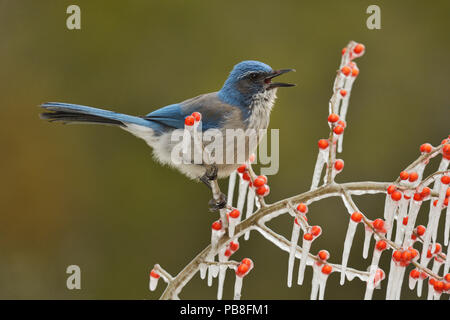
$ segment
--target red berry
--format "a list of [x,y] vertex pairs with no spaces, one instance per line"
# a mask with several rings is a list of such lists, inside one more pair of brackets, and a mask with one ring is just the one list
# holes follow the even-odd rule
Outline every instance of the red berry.
[[195,122],[195,118],[192,116],[187,116],[185,119],[185,125],[188,126],[192,126]]
[[425,198],[430,195],[431,191],[431,189],[427,187],[424,187],[421,192],[420,195],[421,193],[422,198]]
[[383,229],[384,225],[384,221],[381,219],[376,219],[373,223],[374,228],[378,230],[379,230]]
[[444,281],[450,282],[450,273],[447,273],[444,278],[446,280]]
[[201,120],[201,114],[199,112],[195,112],[193,113],[192,114],[192,115],[197,122]]
[[413,172],[411,173],[410,173],[409,177],[409,181],[412,182],[416,181],[418,178],[418,174],[417,172]]
[[226,257],[230,257],[232,255],[232,251],[228,249],[226,250],[225,250],[224,254]]
[[450,144],[445,144],[447,145],[444,145],[442,149],[442,153],[447,156],[450,155]]
[[339,124],[337,125],[341,125],[345,130],[346,126],[346,122],[342,120],[341,120],[337,122]]
[[390,185],[387,189],[387,193],[390,194],[392,194],[395,190],[396,192],[396,186],[394,185]]
[[353,51],[355,54],[359,54],[363,52],[365,48],[363,44],[358,44],[354,47]]
[[156,279],[160,278],[160,276],[155,270],[151,270],[150,275],[150,277],[152,277]]
[[334,166],[337,171],[341,171],[343,169],[344,165],[344,161],[343,161],[339,159],[335,161]]
[[333,129],[333,132],[338,135],[342,134],[344,130],[344,127],[340,125],[339,125],[337,126]]
[[341,96],[344,97],[347,95],[347,91],[343,89],[341,89],[340,92]]
[[230,242],[230,249],[233,251],[237,251],[239,248],[239,243],[237,242],[232,242],[234,241]]
[[319,226],[314,226],[310,229],[312,230],[310,231],[312,235],[316,237],[320,235],[322,231],[321,227]]
[[419,193],[415,193],[414,196],[414,200],[418,202],[421,201],[422,201],[422,195]]
[[400,178],[401,180],[405,180],[408,179],[409,175],[406,171],[402,171],[401,173],[400,171]]
[[450,197],[450,187],[448,188],[447,188],[445,197],[447,198]]
[[440,292],[442,292],[444,288],[444,283],[441,281],[435,281],[434,285],[433,286],[435,291]]
[[392,256],[395,261],[400,261],[402,257],[402,255],[401,251],[397,250],[393,252],[393,256]]
[[322,251],[319,251],[318,255],[319,259],[324,260],[322,261],[326,261],[329,257],[329,255],[328,251],[324,250],[320,250]]
[[297,207],[296,209],[300,212],[302,213],[306,213],[308,212],[308,208],[306,204],[304,203],[300,203]]
[[313,240],[313,235],[310,233],[305,233],[303,237],[305,241],[306,240],[309,241]]
[[409,262],[407,261],[411,260],[412,257],[410,252],[406,251],[404,251],[403,253],[402,251],[401,259],[404,261]]
[[242,176],[242,179],[246,181],[251,181],[251,177],[249,173],[248,172],[244,172]]
[[410,276],[410,277],[414,279],[418,279],[420,275],[420,271],[416,270],[418,269],[413,269],[412,271],[411,269]]
[[323,274],[327,274],[327,275],[331,273],[332,271],[332,267],[329,265],[324,265],[322,268],[322,272]]
[[239,217],[240,215],[240,211],[236,209],[235,209],[233,210],[229,213],[229,215],[230,217],[235,219]]
[[393,191],[395,192],[392,192],[391,196],[392,200],[397,201],[399,201],[402,197],[402,193],[398,191]]
[[386,249],[387,245],[386,241],[382,240],[379,240],[376,244],[376,249],[380,251],[382,251]]
[[431,144],[427,143],[425,143],[420,146],[420,151],[423,153],[430,153],[432,149],[432,148]]
[[250,269],[249,265],[242,263],[237,267],[236,274],[237,275],[241,277],[245,275],[248,271]]
[[352,76],[355,77],[359,74],[359,69],[355,67],[356,68],[352,68]]
[[348,48],[343,48],[341,52],[342,54],[343,55],[344,55],[347,49]]
[[434,253],[437,254],[441,252],[442,248],[440,244],[438,243],[435,244],[435,249]]
[[345,66],[343,67],[342,67],[341,71],[345,76],[349,76],[351,72],[351,71],[350,67],[346,66]]
[[423,225],[419,225],[418,227],[417,225],[416,232],[419,236],[425,235],[423,234],[426,232],[426,228]]
[[267,177],[262,175],[255,178],[255,179],[253,183],[254,186],[256,187],[260,187],[267,183]]
[[213,222],[212,226],[212,230],[213,229],[217,231],[222,229],[222,224],[221,220],[216,220],[218,221]]
[[252,260],[248,258],[244,258],[241,262],[242,263],[248,265],[249,267],[253,265],[253,264]]
[[328,122],[333,123],[337,122],[339,120],[339,116],[336,114],[333,113],[329,115],[328,118]]
[[268,195],[270,191],[270,189],[268,185],[264,185],[262,186],[258,188],[257,187],[256,193],[261,196],[263,196],[263,197]]
[[353,214],[352,212],[351,218],[353,221],[359,223],[362,219],[363,216],[362,215],[360,212],[354,212]]
[[247,167],[246,164],[243,164],[237,168],[237,171],[242,174],[243,173],[247,171]]
[[322,149],[326,149],[328,146],[329,145],[328,140],[324,139],[320,139],[318,143],[319,148]]
[[441,178],[441,182],[444,184],[450,184],[450,176],[442,176]]
[[406,217],[408,216],[404,217],[402,222],[404,226],[405,224],[405,227],[408,223],[408,217]]
[[434,286],[434,284],[436,280],[434,278],[430,278],[429,280],[429,284],[433,286]]

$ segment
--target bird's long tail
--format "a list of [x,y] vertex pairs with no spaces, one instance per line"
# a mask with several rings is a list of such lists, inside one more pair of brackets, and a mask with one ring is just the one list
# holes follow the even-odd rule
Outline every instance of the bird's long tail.
[[112,125],[125,126],[129,123],[140,125],[148,127],[151,122],[140,117],[127,115],[97,108],[73,104],[54,102],[49,102],[41,105],[42,108],[48,110],[48,112],[44,112],[40,115],[42,119],[46,119],[50,121],[61,121],[67,123],[75,122],[105,124]]

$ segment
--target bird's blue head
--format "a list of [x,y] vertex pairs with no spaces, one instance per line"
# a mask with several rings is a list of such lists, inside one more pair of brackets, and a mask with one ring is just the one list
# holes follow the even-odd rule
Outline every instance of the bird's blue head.
[[293,84],[277,82],[272,82],[272,79],[280,75],[290,71],[296,71],[293,69],[288,69],[274,70],[267,64],[257,61],[248,60],[241,62],[234,66],[234,67],[219,93],[219,98],[225,102],[234,105],[242,107],[248,107],[256,96],[262,93],[281,87],[290,87],[295,85]]

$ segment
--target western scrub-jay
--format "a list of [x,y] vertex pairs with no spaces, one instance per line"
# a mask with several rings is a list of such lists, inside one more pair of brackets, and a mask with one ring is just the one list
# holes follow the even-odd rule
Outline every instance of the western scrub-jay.
[[[235,65],[220,91],[205,94],[174,104],[158,109],[144,116],[133,116],[91,107],[73,104],[56,102],[48,102],[40,105],[48,111],[41,114],[41,118],[53,121],[94,123],[112,125],[116,125],[142,139],[153,148],[154,157],[160,162],[176,168],[190,178],[199,179],[205,182],[204,178],[211,179],[228,177],[241,163],[225,163],[214,165],[214,173],[209,173],[205,164],[182,163],[176,165],[171,159],[171,155],[174,144],[171,140],[171,134],[178,129],[184,129],[185,123],[185,118],[195,112],[199,112],[202,117],[202,130],[215,129],[221,130],[225,136],[226,129],[259,130],[268,128],[270,114],[276,98],[277,87],[290,87],[295,85],[281,82],[272,82],[272,79],[293,69],[274,70],[266,64],[256,61],[244,61]],[[245,156],[246,160],[254,150],[250,150]]]

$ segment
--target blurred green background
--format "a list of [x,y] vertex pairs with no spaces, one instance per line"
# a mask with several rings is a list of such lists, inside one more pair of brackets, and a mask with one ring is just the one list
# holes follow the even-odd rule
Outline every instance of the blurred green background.
[[[162,282],[156,292],[148,292],[148,272],[156,262],[174,275],[209,243],[210,226],[216,215],[208,212],[207,205],[210,195],[204,186],[188,180],[175,171],[153,162],[150,150],[144,142],[117,128],[103,126],[51,124],[39,119],[39,104],[46,101],[62,101],[100,107],[131,114],[143,115],[157,108],[203,93],[218,90],[234,64],[246,59],[260,60],[276,68],[294,68],[298,71],[284,78],[299,85],[293,89],[279,90],[278,99],[271,121],[271,128],[280,128],[280,171],[270,178],[271,194],[266,201],[271,202],[308,190],[317,153],[317,140],[327,136],[328,101],[342,49],[351,39],[366,44],[366,55],[358,60],[360,74],[352,92],[343,155],[346,167],[337,181],[393,181],[404,167],[418,156],[421,142],[437,144],[449,133],[450,69],[449,59],[450,2],[446,1],[230,1],[1,1],[0,6],[0,143],[2,147],[0,159],[0,299],[156,299],[165,286]],[[307,271],[305,285],[286,288],[287,254],[253,232],[249,241],[241,240],[241,248],[234,258],[252,257],[256,267],[244,282],[243,299],[309,299],[311,270]],[[323,235],[314,243],[312,251],[330,250],[332,262],[340,262],[348,217],[340,199],[331,198],[309,206],[310,223],[322,225]],[[341,288],[338,273],[329,278],[325,299],[362,299],[365,288],[358,278]],[[210,288],[197,274],[181,293],[180,298],[215,299],[216,283]],[[371,218],[382,216],[384,195],[356,198],[358,206]],[[82,290],[69,291],[66,287],[66,266],[78,264],[82,271]],[[66,7],[77,3],[81,8],[82,30],[71,31],[66,28]],[[363,233],[360,228],[348,265],[365,270],[371,262],[361,258]],[[371,3],[381,6],[382,30],[368,30],[366,9]],[[286,215],[271,222],[270,226],[289,238],[293,222]],[[231,298],[235,278],[229,273],[223,298]],[[384,298],[386,281],[382,290],[375,291],[374,298]],[[404,289],[403,298],[414,298],[416,294]],[[426,213],[422,212],[419,222],[426,223]],[[382,261],[386,270],[387,254]]]

